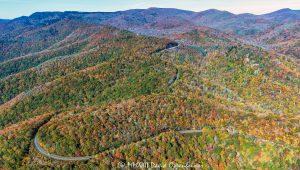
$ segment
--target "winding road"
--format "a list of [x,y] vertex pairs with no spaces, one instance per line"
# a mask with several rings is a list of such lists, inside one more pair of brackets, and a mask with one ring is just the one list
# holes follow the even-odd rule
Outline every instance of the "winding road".
[[201,130],[181,130],[183,131],[178,131],[178,133],[183,134],[189,134],[196,133],[200,133],[203,131]]
[[[85,161],[96,157],[96,155],[90,156],[69,157],[61,156],[49,153],[40,146],[38,138],[38,134],[36,134],[34,138],[34,146],[40,154],[41,154],[46,157],[57,160],[64,161]],[[183,134],[189,134],[202,133],[202,130],[192,129],[194,130],[181,130],[177,131],[178,133]],[[170,79],[169,83],[168,81],[168,86],[170,86],[176,82],[177,79],[178,81],[179,76],[179,72],[177,68],[176,71],[176,75]],[[161,52],[165,50],[169,50],[176,49],[178,46],[178,44],[168,44],[165,49],[162,49],[156,52]],[[274,145],[277,144],[277,145],[279,144],[268,140],[267,140],[256,138],[255,137],[255,142],[258,140],[260,140],[267,143],[274,144]],[[235,130],[234,129],[225,129],[221,128],[223,129],[218,129],[221,130],[231,131],[233,130],[233,134]],[[249,135],[245,135],[239,134],[245,137],[252,138],[254,137]],[[142,139],[142,141],[146,140],[148,139]]]
[[[91,156],[77,157],[68,157],[60,156],[53,154],[51,154],[46,151],[39,145],[38,140],[38,136],[36,133],[34,140],[34,145],[38,152],[47,157],[50,158],[57,160],[66,161],[83,161],[95,158],[96,155]],[[286,147],[289,149],[295,150],[295,148],[291,147],[289,147],[286,145],[271,141],[254,137],[255,139],[254,141],[256,142],[259,140],[264,143],[269,143],[273,145],[277,145],[279,146]],[[177,131],[178,133],[183,134],[189,134],[202,133],[202,130],[200,129],[193,129],[191,130],[181,130]],[[230,128],[221,128],[217,130],[232,131],[235,133],[234,131],[238,131],[237,130]],[[247,138],[253,138],[253,136],[249,135],[241,134],[240,133],[238,134]],[[141,140],[143,141],[147,140],[145,139]],[[153,138],[155,138],[154,136]]]
[[176,74],[173,78],[172,76],[172,80],[171,78],[169,82],[168,81],[168,86],[170,86],[175,83],[176,79],[177,81],[179,77],[179,72],[177,68],[176,69]]
[[[76,157],[68,157],[60,156],[53,154],[51,154],[46,151],[39,145],[38,140],[38,135],[36,134],[34,138],[34,145],[38,152],[45,156],[46,157],[51,158],[56,160],[65,161],[83,161],[91,159],[95,157],[97,155],[92,156]],[[183,134],[189,134],[200,133],[203,131],[201,130],[180,130],[182,131],[178,131],[178,133]]]
[[38,136],[36,133],[34,140],[34,145],[37,150],[43,155],[49,158],[56,159],[56,160],[69,161],[81,161],[88,160],[95,157],[96,156],[92,156],[76,157],[68,157],[60,156],[52,154],[51,154],[46,151],[39,145],[38,140]]
[[[66,161],[83,161],[91,159],[95,157],[95,155],[93,156],[74,157],[66,157],[53,154],[49,153],[42,148],[38,142],[38,135],[36,134],[34,138],[34,145],[38,152],[47,157],[50,158],[57,160]],[[176,75],[168,82],[168,86],[170,86],[175,83],[175,82],[179,77],[179,72],[177,68],[176,70]],[[184,131],[177,131],[182,134],[193,133],[201,132],[201,130],[188,130]],[[173,46],[172,48],[174,48]]]

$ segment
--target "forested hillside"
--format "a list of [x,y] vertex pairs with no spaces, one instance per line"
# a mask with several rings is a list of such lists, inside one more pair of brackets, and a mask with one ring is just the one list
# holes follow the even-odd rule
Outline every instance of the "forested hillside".
[[[51,13],[36,13],[28,17],[21,17],[0,25],[0,169],[101,169],[124,168],[119,165],[135,162],[152,162],[159,165],[173,163],[177,165],[197,165],[197,169],[300,169],[300,145],[299,141],[300,119],[300,62],[297,51],[299,34],[298,11],[285,10],[261,16],[245,15],[235,15],[228,12],[212,10],[197,13],[189,11],[151,8],[146,10],[133,10],[111,13],[57,12]],[[258,23],[255,31],[230,26],[243,19],[241,27],[245,24]],[[283,21],[279,16],[289,14]],[[250,43],[246,37],[253,36]],[[224,23],[224,18],[231,19]],[[271,24],[272,20],[276,25]]]

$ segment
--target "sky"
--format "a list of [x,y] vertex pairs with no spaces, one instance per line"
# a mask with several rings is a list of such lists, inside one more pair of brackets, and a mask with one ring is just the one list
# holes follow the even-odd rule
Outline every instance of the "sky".
[[237,14],[241,13],[245,13],[262,14],[275,11],[283,8],[300,9],[300,0],[0,0],[0,18],[5,19],[10,19],[15,18],[21,16],[27,16],[35,12],[52,11],[78,11],[97,12],[101,11],[105,12],[110,11],[115,11],[131,9],[135,9],[137,8],[142,9],[151,7],[174,8],[184,9],[198,12],[209,9],[216,9],[229,11]]

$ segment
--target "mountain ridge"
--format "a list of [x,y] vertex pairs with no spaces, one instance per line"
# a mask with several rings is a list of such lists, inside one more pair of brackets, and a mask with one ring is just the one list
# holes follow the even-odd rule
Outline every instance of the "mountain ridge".
[[[271,31],[277,32],[276,27],[278,25],[289,24],[300,20],[300,11],[283,9],[275,12],[263,15],[254,15],[244,14],[236,15],[225,11],[221,11],[213,9],[200,12],[196,12],[181,10],[173,8],[151,8],[147,9],[136,9],[124,11],[112,12],[76,12],[72,11],[66,12],[38,12],[33,14],[28,17],[21,17],[11,20],[5,24],[0,24],[0,41],[21,41],[22,38],[28,41],[26,37],[20,38],[14,36],[18,35],[22,32],[42,28],[56,23],[63,20],[69,20],[82,23],[101,25],[110,25],[118,28],[125,29],[138,33],[147,35],[158,36],[169,34],[186,32],[203,26],[212,28],[224,32],[236,35],[237,36],[252,41],[256,41],[253,37],[262,33],[269,29],[275,28]],[[3,52],[0,56],[7,56],[4,47],[0,47]],[[290,46],[291,50],[289,51],[295,51],[296,47]],[[260,45],[265,46],[264,42],[260,39]]]
[[209,13],[216,14],[216,13],[221,14],[225,14],[233,16],[245,15],[245,14],[253,16],[257,16],[264,17],[262,16],[272,15],[280,13],[291,13],[289,12],[296,13],[300,13],[300,10],[294,10],[287,8],[282,9],[264,14],[258,14],[246,13],[236,14],[223,10],[214,9],[210,9],[198,12],[185,10],[181,9],[171,8],[164,8],[150,7],[152,8],[144,9],[133,9],[121,11],[107,12],[94,12],[74,11],[54,11],[40,12],[36,12],[28,16],[21,16],[10,20],[2,19],[0,20],[7,21],[11,21],[38,16],[45,15],[53,15],[57,14],[62,15],[66,14],[65,16],[71,15],[74,14],[116,14],[136,12],[152,11],[157,12],[161,11],[165,12],[166,10],[169,11],[187,13],[194,15],[201,14],[205,14]]
[[[144,161],[160,164],[175,162],[182,164],[187,162],[199,165],[203,169],[299,169],[300,90],[300,62],[299,57],[300,23],[291,10],[286,9],[267,16],[259,16],[247,14],[237,15],[222,11],[210,10],[198,13],[174,9],[152,8],[146,10],[137,9],[112,13],[66,12],[56,12],[36,13],[28,17],[21,17],[0,25],[0,169],[119,169],[122,164]],[[56,161],[42,153],[67,157],[96,156],[85,161]],[[183,130],[197,133],[185,134],[177,133]],[[44,151],[38,152],[39,146]]]
[[276,13],[289,12],[299,12],[300,10],[300,9],[296,9],[286,8],[279,9],[272,12],[268,12],[263,14],[255,14],[250,12],[240,13],[236,13],[236,14],[229,11],[212,8],[201,11],[195,11],[182,9],[176,8],[168,8],[154,7],[150,7],[148,8],[144,8],[138,9],[140,8],[134,9],[123,10],[111,11],[104,11],[106,12],[98,11],[93,12],[79,11],[43,11],[35,12],[27,16],[22,16],[10,19],[0,19],[1,20],[5,20],[10,21],[18,18],[25,17],[29,17],[35,14],[44,13],[69,13],[88,14],[107,13],[116,13],[133,11],[152,10],[162,9],[164,10],[166,9],[171,10],[186,11],[184,12],[198,13],[211,11],[220,12],[224,12],[229,13],[234,15],[238,15],[249,14],[257,16],[263,15],[267,15]]

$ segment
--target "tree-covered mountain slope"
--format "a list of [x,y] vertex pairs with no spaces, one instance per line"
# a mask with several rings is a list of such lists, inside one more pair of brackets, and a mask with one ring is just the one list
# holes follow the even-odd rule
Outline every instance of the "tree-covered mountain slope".
[[[282,26],[275,26],[281,33],[276,33],[267,28],[253,37],[253,44],[232,31],[226,32],[200,25],[189,18],[197,14],[198,19],[212,20],[221,16],[235,18],[242,17],[220,11],[211,10],[200,13],[170,9],[160,9],[152,8],[145,10],[133,10],[111,13],[91,13],[75,12],[39,13],[9,21],[5,26],[0,25],[1,38],[6,44],[1,46],[2,52],[0,66],[0,169],[110,169],[127,168],[120,165],[136,162],[150,162],[161,165],[173,163],[177,165],[195,165],[203,169],[299,169],[300,163],[299,131],[300,127],[300,60],[292,54],[280,51],[278,47],[288,50],[275,42],[295,41],[297,30],[296,18],[298,10],[282,22],[291,23],[295,34],[289,34],[291,38],[285,36],[289,32]],[[286,10],[259,17],[280,22],[280,16],[291,10]],[[48,33],[53,29],[58,29],[54,35]],[[162,21],[167,17],[172,25]],[[66,159],[60,161],[55,156]],[[274,42],[269,40],[273,35]],[[119,28],[127,28],[133,32]],[[83,156],[88,158],[80,161]],[[177,22],[171,22],[178,18]]]

